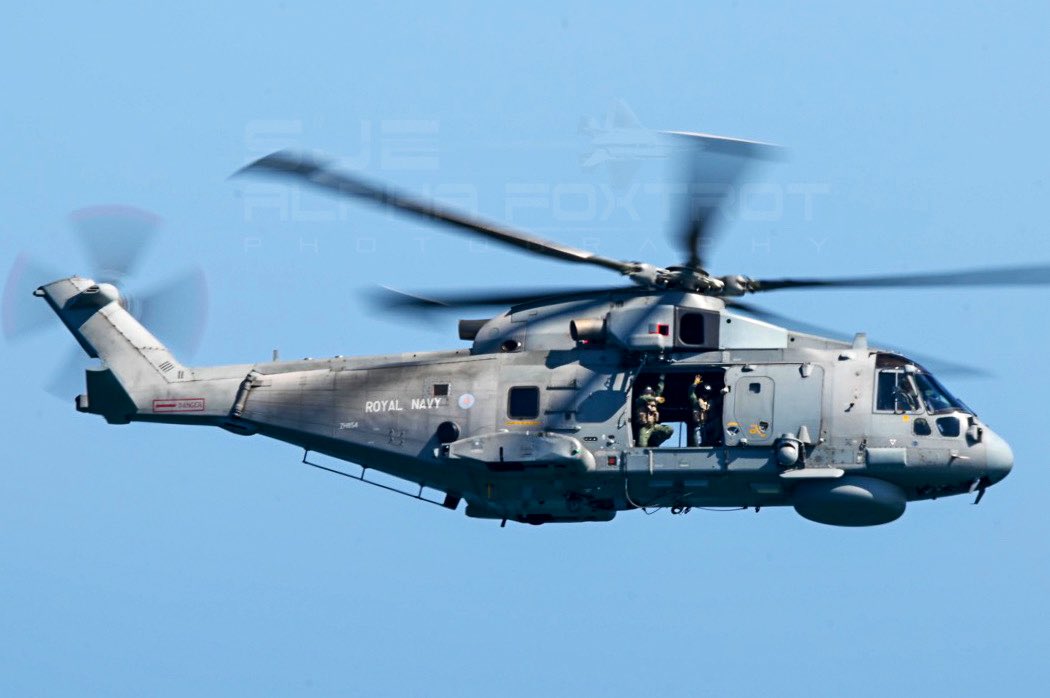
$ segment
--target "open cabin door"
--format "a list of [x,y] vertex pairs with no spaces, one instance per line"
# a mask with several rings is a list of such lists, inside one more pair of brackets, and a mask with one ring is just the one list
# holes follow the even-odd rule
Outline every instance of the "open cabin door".
[[[632,425],[635,445],[639,443],[641,424],[640,414],[646,389],[650,387],[661,400],[656,406],[659,424],[673,429],[670,437],[651,447],[678,448],[716,447],[721,445],[724,369],[719,365],[709,366],[696,365],[659,372],[647,371],[638,373],[634,378],[630,399]],[[693,403],[692,396],[699,398],[707,405],[701,413],[698,403]]]
[[729,390],[724,403],[723,423],[726,446],[771,446],[776,438],[783,434],[798,435],[800,431],[807,432],[812,440],[819,439],[821,426],[823,393],[823,369],[816,364],[755,364],[747,366],[733,366],[726,369],[725,383]]

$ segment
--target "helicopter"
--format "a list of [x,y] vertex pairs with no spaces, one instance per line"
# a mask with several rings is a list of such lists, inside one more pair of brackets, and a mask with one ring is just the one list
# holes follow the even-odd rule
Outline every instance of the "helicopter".
[[[1050,265],[849,278],[756,278],[709,274],[706,251],[727,192],[749,164],[777,156],[775,145],[698,133],[668,132],[691,150],[690,182],[721,183],[687,200],[677,239],[685,260],[669,267],[607,257],[494,223],[367,180],[314,155],[281,150],[250,163],[236,174],[278,178],[375,205],[534,255],[614,272],[625,280],[619,286],[425,295],[388,291],[387,305],[414,312],[493,306],[507,308],[486,318],[459,320],[459,338],[470,346],[446,351],[289,360],[202,367],[185,365],[128,312],[117,286],[75,276],[42,285],[33,293],[47,302],[87,354],[102,364],[85,372],[87,391],[74,399],[77,411],[101,416],[110,424],[141,422],[219,427],[240,436],[261,435],[303,448],[303,463],[455,510],[464,502],[467,517],[532,524],[608,521],[627,510],[754,509],[790,506],[808,520],[835,526],[871,526],[895,521],[908,503],[970,493],[979,503],[988,488],[1007,476],[1014,462],[1010,446],[920,363],[897,351],[870,346],[864,333],[849,341],[786,328],[782,317],[740,300],[747,295],[790,289],[1043,285],[1050,282]],[[311,453],[359,465],[359,474],[316,462]],[[412,485],[395,488],[368,476],[380,472]]]

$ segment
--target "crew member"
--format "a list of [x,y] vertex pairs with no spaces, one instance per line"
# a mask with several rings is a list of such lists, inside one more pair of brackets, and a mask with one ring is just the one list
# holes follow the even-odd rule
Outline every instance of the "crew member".
[[673,435],[674,431],[673,427],[659,423],[660,418],[658,406],[664,403],[663,391],[665,386],[665,376],[661,374],[655,391],[651,386],[647,386],[635,402],[635,418],[638,436],[637,445],[641,447],[657,447]]
[[697,374],[694,379],[693,383],[689,390],[689,398],[691,409],[691,422],[687,440],[689,446],[694,447],[702,445],[708,440],[707,436],[709,432],[708,423],[713,401],[713,391],[710,385],[704,382],[702,375]]

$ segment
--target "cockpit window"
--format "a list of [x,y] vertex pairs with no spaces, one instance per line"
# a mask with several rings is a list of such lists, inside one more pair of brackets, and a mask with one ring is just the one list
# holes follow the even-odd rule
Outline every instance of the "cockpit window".
[[914,375],[915,381],[929,411],[933,413],[956,410],[960,410],[972,414],[972,412],[965,404],[950,393],[930,374],[919,372]]
[[916,410],[922,409],[922,402],[930,413],[948,412],[958,410],[972,415],[976,415],[967,405],[953,395],[933,376],[925,368],[904,356],[888,352],[877,352],[875,358],[878,379],[876,405],[876,411],[902,411],[894,392],[898,387],[902,377],[883,377],[896,371],[908,380],[918,401]]
[[961,423],[958,417],[954,416],[945,416],[937,419],[936,422],[939,433],[943,436],[948,437],[956,437],[960,436],[961,430]]
[[916,390],[910,376],[903,371],[893,370],[881,370],[878,374],[877,383],[876,410],[899,413],[920,411],[921,404]]

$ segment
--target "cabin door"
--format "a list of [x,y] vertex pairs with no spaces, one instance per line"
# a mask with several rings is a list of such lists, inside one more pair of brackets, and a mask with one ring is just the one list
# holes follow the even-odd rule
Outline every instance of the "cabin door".
[[726,385],[729,389],[723,414],[726,445],[771,446],[774,440],[782,434],[808,433],[813,441],[820,438],[823,395],[823,369],[819,366],[808,364],[758,364],[749,366],[747,371],[739,365],[726,370]]

